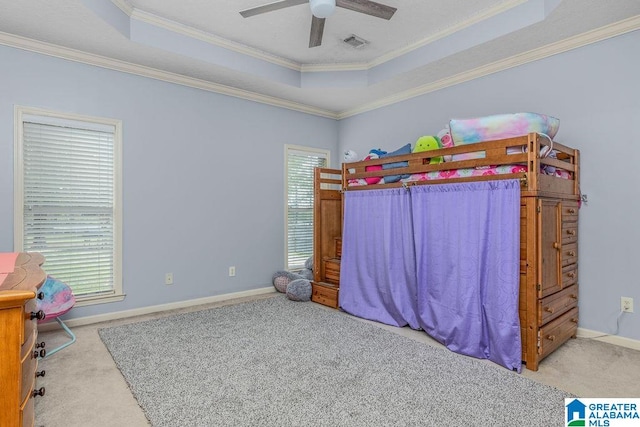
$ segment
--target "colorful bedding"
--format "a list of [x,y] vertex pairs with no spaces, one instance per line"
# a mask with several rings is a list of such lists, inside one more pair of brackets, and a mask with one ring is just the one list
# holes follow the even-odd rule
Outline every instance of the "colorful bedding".
[[[467,119],[452,119],[449,124],[451,136],[455,146],[477,143],[484,141],[503,139],[524,135],[534,132],[546,135],[552,140],[558,131],[560,122],[557,118],[548,115],[526,112],[525,113],[503,114]],[[475,152],[454,155],[452,160],[464,160],[482,158],[486,155],[481,152]]]
[[[475,177],[482,176],[508,174],[526,173],[528,168],[524,165],[518,164],[507,165],[480,167],[428,172],[413,174],[408,177],[401,180],[401,182],[412,182],[458,178]],[[542,168],[541,173],[565,179],[571,179],[571,174],[565,170],[554,168]],[[352,179],[348,181],[349,186],[355,186],[370,185],[363,179]],[[384,179],[379,182],[384,184]]]

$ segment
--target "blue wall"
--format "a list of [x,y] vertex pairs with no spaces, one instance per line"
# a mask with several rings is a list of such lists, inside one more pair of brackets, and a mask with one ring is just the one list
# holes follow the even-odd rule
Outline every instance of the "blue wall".
[[[121,302],[74,308],[69,317],[81,317],[271,286],[272,273],[284,267],[284,144],[292,144],[324,148],[336,152],[338,123],[333,120],[128,74],[0,46],[0,201],[0,251],[13,251],[13,197],[14,105],[42,108],[64,112],[119,119],[123,122],[123,280],[126,299]],[[169,287],[164,284],[164,272],[173,272],[175,285]],[[228,277],[228,268],[236,265],[237,277]]]
[[616,330],[616,320],[620,312],[620,296],[634,297],[636,314],[623,314],[620,320],[620,336],[640,340],[640,280],[635,269],[640,241],[640,227],[636,224],[640,214],[638,167],[640,156],[640,57],[640,30],[630,33],[418,97],[340,121],[339,131],[340,152],[351,148],[364,157],[372,147],[391,151],[409,142],[414,143],[419,136],[437,133],[452,118],[467,118],[500,113],[534,111],[559,117],[562,122],[555,140],[581,150],[581,190],[588,195],[589,201],[580,211],[579,240],[580,327],[609,334]]
[[[620,336],[640,340],[640,282],[634,268],[640,240],[640,228],[634,222],[640,215],[635,164],[640,157],[640,83],[639,31],[634,32],[345,119],[340,122],[204,91],[0,46],[0,201],[0,251],[13,251],[13,136],[14,104],[80,114],[115,118],[123,120],[124,196],[124,286],[127,297],[123,302],[76,308],[69,315],[81,317],[269,286],[272,272],[284,266],[284,143],[331,149],[334,162],[343,149],[353,149],[362,155],[374,146],[390,150],[442,129],[451,118],[473,117],[505,112],[534,111],[553,115],[562,119],[557,140],[582,150],[582,191],[589,196],[589,203],[582,207],[579,234],[580,327],[605,333],[615,332],[621,296],[634,297],[636,313],[621,316]],[[164,286],[164,273],[170,271],[175,274],[175,286]],[[238,276],[229,279],[226,268],[235,264]]]

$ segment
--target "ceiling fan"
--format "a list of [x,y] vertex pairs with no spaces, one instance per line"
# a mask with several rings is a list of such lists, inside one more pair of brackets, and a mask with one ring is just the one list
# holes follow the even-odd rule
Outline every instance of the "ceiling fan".
[[324,29],[325,19],[332,14],[336,6],[384,19],[389,20],[398,9],[368,0],[282,0],[245,10],[239,13],[245,18],[269,12],[302,4],[309,3],[312,13],[312,18],[309,44],[309,48],[321,46]]

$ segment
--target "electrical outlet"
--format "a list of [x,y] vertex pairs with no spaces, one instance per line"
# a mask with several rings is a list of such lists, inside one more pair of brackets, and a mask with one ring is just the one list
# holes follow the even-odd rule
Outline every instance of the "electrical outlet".
[[621,297],[621,311],[629,313],[633,313],[634,312],[633,305],[633,298],[629,297]]
[[236,270],[235,266],[230,266],[229,269],[228,274],[230,277],[234,277],[236,274]]
[[165,284],[167,285],[171,285],[174,283],[173,280],[173,273],[166,273],[165,276]]

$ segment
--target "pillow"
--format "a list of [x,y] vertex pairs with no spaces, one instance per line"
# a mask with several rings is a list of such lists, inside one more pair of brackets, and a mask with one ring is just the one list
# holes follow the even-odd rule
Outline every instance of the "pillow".
[[[543,133],[553,139],[559,129],[559,119],[547,115],[525,112],[526,113],[503,114],[467,119],[452,119],[449,124],[452,138],[455,146],[491,140],[496,140],[525,135],[532,132]],[[485,152],[455,154],[452,160],[465,160],[485,157]]]
[[[395,151],[380,155],[381,158],[385,158],[390,157],[407,154],[411,154],[411,145],[412,144],[408,143]],[[383,169],[390,169],[409,166],[407,161],[400,161],[381,165]],[[411,175],[407,174],[401,175],[390,175],[384,177],[384,183],[391,183],[399,181],[401,179],[407,178]]]

